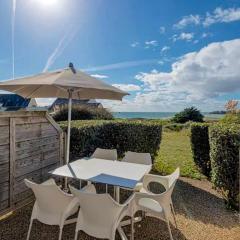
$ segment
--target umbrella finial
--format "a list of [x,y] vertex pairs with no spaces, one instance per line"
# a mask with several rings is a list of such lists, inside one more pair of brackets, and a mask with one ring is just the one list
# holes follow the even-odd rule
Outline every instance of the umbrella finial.
[[69,63],[69,67],[75,75],[76,71],[72,62]]

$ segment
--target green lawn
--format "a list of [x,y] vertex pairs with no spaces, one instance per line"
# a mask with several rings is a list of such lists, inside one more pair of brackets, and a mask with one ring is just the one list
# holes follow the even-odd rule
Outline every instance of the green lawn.
[[203,178],[203,177],[198,170],[195,165],[193,159],[191,151],[191,147],[189,135],[190,131],[185,129],[179,132],[167,130],[163,131],[162,141],[160,146],[160,150],[156,158],[155,163],[155,170],[162,174],[171,174],[179,165],[181,173],[181,176],[184,176],[199,179]]

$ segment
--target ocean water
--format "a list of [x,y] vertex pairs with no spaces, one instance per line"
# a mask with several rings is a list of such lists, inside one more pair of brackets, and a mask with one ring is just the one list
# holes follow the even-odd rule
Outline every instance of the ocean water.
[[[119,118],[128,119],[136,118],[153,119],[167,119],[172,117],[177,113],[175,112],[114,112],[113,114],[115,118]],[[220,114],[215,114],[203,113],[204,116],[210,119],[219,119],[224,116]]]

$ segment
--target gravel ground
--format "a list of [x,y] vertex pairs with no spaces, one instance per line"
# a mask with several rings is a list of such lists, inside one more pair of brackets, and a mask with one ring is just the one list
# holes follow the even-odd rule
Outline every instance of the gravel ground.
[[[178,229],[174,227],[174,224],[171,224],[174,240],[181,240],[236,240],[240,240],[240,231],[239,218],[237,213],[225,209],[225,208],[222,198],[211,188],[211,184],[205,180],[200,181],[186,178],[181,178],[178,182],[174,191],[173,198],[176,213]],[[21,240],[26,239],[30,215],[31,215],[32,205],[28,205],[15,213],[6,219],[0,222],[0,240]],[[143,221],[135,224],[135,239],[140,240],[160,240],[169,239],[166,224],[163,222],[154,218],[146,217]],[[30,240],[58,240],[58,226],[47,226],[36,221],[34,221]],[[74,238],[75,223],[64,227],[62,240],[69,240]],[[80,231],[78,239],[85,240],[90,240],[95,238],[90,237]],[[129,234],[129,227],[125,227],[125,232]],[[119,240],[120,238],[117,233],[116,239]]]

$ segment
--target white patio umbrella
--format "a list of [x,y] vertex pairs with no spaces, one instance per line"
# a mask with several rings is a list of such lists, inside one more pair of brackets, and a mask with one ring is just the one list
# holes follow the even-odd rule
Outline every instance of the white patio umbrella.
[[69,161],[70,142],[71,126],[71,119],[72,99],[100,99],[121,100],[125,95],[129,94],[117,88],[107,84],[102,81],[75,69],[72,63],[70,63],[68,68],[62,69],[56,71],[43,73],[32,76],[25,77],[13,80],[3,81],[5,82],[0,83],[0,89],[8,91],[13,92],[25,98],[52,98],[56,97],[67,98],[69,99],[68,106],[68,129],[67,140],[66,163],[70,162]]

